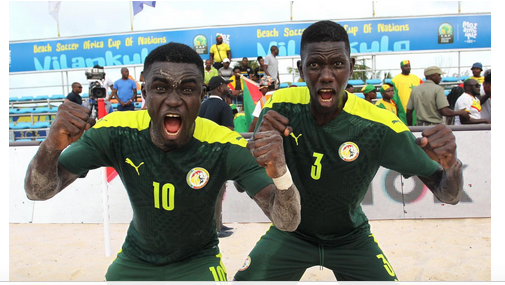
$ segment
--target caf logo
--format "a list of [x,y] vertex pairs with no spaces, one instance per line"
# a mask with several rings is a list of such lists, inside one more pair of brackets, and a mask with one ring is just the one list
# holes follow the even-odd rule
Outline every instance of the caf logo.
[[449,44],[454,42],[454,31],[453,26],[449,23],[443,23],[439,25],[438,32],[438,43],[441,44]]
[[194,189],[200,189],[204,187],[207,183],[209,180],[210,176],[207,170],[203,168],[199,167],[198,167],[191,169],[188,173],[186,179],[189,186]]
[[205,35],[199,34],[200,35],[196,35],[193,40],[193,49],[199,54],[207,54],[208,52],[208,41]]
[[359,149],[357,145],[355,143],[351,142],[344,142],[339,148],[339,155],[341,159],[347,162],[351,162],[355,160],[356,160],[359,155]]

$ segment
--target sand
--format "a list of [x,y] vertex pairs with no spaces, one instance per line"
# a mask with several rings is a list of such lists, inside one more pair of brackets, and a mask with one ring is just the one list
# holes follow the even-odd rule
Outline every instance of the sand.
[[[401,281],[491,281],[491,218],[475,218],[470,219],[381,220],[370,222],[374,234]],[[102,224],[10,224],[9,281],[103,281],[105,272],[123,243],[128,224],[110,224],[111,256],[105,257],[104,240],[104,229]],[[225,225],[235,228],[231,236],[220,239],[220,247],[230,281],[258,239],[269,228],[269,223],[234,223]],[[313,267],[306,271],[301,281],[337,281],[331,271],[325,268]]]

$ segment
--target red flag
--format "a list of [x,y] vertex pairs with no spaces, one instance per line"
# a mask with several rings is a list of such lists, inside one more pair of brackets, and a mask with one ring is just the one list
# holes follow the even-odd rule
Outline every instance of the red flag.
[[[241,75],[241,85],[243,96],[243,107],[246,122],[246,126],[250,125],[253,119],[252,112],[254,111],[255,105],[263,96],[259,89],[259,84]],[[232,82],[228,84],[231,89],[235,90],[236,85],[235,76],[231,77]]]

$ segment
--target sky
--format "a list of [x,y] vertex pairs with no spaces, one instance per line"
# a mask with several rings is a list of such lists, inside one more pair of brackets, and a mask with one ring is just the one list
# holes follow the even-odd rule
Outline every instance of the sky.
[[[91,36],[106,34],[203,27],[285,22],[292,21],[308,21],[348,19],[361,19],[373,17],[375,11],[375,17],[400,17],[430,15],[455,14],[460,7],[462,13],[490,13],[492,9],[492,1],[375,1],[373,5],[371,1],[329,1],[294,1],[291,9],[290,1],[157,1],[155,9],[146,5],[143,11],[134,17],[132,22],[130,15],[130,1],[62,1],[59,12],[59,32],[61,38],[68,37]],[[9,29],[8,41],[29,41],[41,39],[58,39],[58,29],[55,19],[48,13],[48,1],[9,1],[8,25]],[[8,241],[4,242],[0,252],[0,256],[7,258],[1,261],[0,281],[8,280]],[[5,222],[1,225],[8,225],[8,207],[4,207],[6,214],[2,215]],[[504,194],[493,192],[493,200],[504,201],[497,196]],[[493,149],[493,157],[503,157],[498,154],[501,150]],[[7,66],[7,57],[3,56],[3,66]],[[495,267],[494,258],[492,272],[499,272]],[[495,223],[493,218],[493,229],[499,228]],[[490,66],[491,60],[490,55],[486,59]],[[494,25],[501,19],[492,19]],[[497,58],[493,58],[493,64],[497,64]],[[496,36],[491,43],[495,45]],[[493,249],[498,245],[493,242]],[[494,167],[493,172],[500,168]],[[4,50],[4,56],[8,51]],[[2,141],[7,142],[6,137]],[[498,173],[492,177],[497,177]]]
[[[453,14],[458,12],[458,1],[375,1],[374,6],[371,1],[352,1],[352,5],[339,1],[293,1],[292,9],[289,1],[157,1],[155,9],[146,5],[143,11],[133,18],[133,31],[147,31],[152,30],[214,26],[280,22],[289,21],[293,15],[293,21],[310,21],[328,19],[351,19],[372,17],[375,10],[375,17],[408,16],[446,14]],[[62,1],[59,12],[60,24],[60,36],[65,37],[132,32],[132,22],[130,18],[130,1]],[[29,40],[54,38],[58,37],[58,31],[55,19],[48,12],[48,1],[9,1],[9,41]],[[491,1],[461,1],[461,13],[472,13],[491,12]]]

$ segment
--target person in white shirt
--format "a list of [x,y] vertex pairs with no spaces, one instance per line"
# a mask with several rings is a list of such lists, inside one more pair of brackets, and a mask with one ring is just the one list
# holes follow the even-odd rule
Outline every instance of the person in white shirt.
[[482,123],[489,124],[491,120],[483,119],[481,117],[481,112],[482,108],[479,100],[477,96],[480,94],[480,85],[477,80],[473,79],[469,79],[464,82],[464,86],[465,92],[457,100],[455,104],[455,111],[463,110],[467,111],[470,115],[470,120],[462,120],[460,116],[455,117],[454,125],[469,124],[480,124]]
[[271,53],[264,57],[264,64],[265,74],[272,77],[273,78],[277,81],[277,85],[280,84],[279,74],[278,69],[278,62],[277,55],[279,54],[279,50],[277,46],[272,46],[270,49]]

